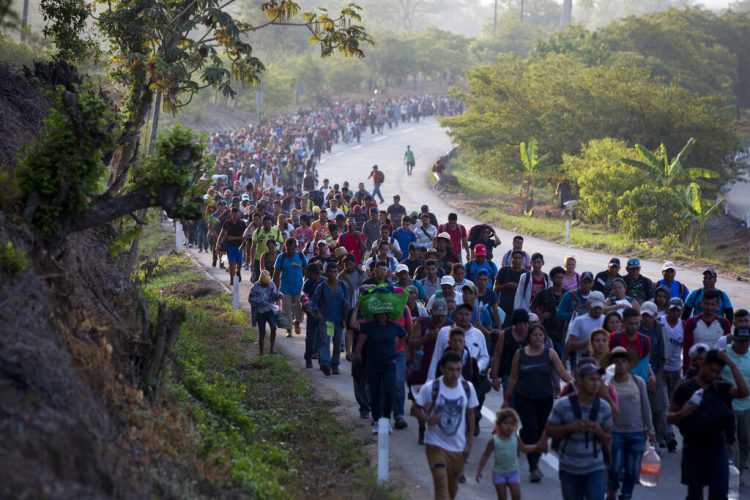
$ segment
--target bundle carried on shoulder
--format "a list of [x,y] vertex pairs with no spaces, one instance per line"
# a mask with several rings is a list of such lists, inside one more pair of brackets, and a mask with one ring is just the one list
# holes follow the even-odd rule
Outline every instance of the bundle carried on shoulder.
[[386,313],[391,321],[395,321],[399,319],[403,313],[408,299],[408,294],[406,290],[391,284],[382,284],[377,286],[361,287],[358,297],[360,314],[368,321],[373,320],[373,315],[381,313]]

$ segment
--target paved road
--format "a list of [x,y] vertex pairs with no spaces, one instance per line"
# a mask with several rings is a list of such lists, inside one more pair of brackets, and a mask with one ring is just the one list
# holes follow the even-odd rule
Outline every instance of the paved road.
[[[377,164],[387,173],[383,192],[388,200],[393,193],[400,193],[404,205],[410,210],[427,202],[440,221],[447,220],[447,215],[452,209],[445,200],[436,195],[427,182],[427,170],[434,160],[452,147],[450,141],[434,119],[416,124],[402,124],[398,129],[388,130],[381,136],[365,136],[359,145],[339,145],[321,161],[320,174],[334,182],[348,181],[353,186],[366,179],[373,164]],[[401,484],[412,485],[404,493],[413,498],[430,498],[432,494],[431,479],[425,460],[423,448],[417,444],[416,422],[410,418],[408,430],[394,431],[391,449],[391,469]],[[304,370],[304,334],[290,339],[281,336],[278,341],[283,352],[290,358],[292,365],[308,376],[316,387],[328,397],[343,402],[344,410],[362,435],[369,435],[369,422],[359,419],[353,395],[348,363],[343,362],[342,375],[326,377],[318,370]],[[494,498],[495,494],[491,484],[486,480],[480,485],[472,480],[477,462],[491,429],[492,414],[502,403],[499,393],[494,392],[488,395],[481,425],[481,432],[467,466],[468,483],[460,488],[459,498]],[[681,498],[685,491],[679,484],[679,454],[665,454],[663,458],[663,483],[658,488],[650,489],[637,486],[634,498],[645,499]],[[560,498],[556,468],[558,460],[552,455],[546,455],[541,466],[546,478],[538,485],[528,483],[528,468],[522,459],[523,494],[525,498],[546,500]],[[529,237],[526,241],[526,248],[544,253],[549,267],[558,264],[571,250],[566,247]],[[601,270],[605,268],[610,256],[574,249],[581,269]],[[748,284],[724,281],[719,284],[741,305],[746,306]],[[228,280],[226,272],[210,267],[209,256],[191,250],[191,254],[214,277],[225,284]],[[417,166],[413,177],[407,177],[402,160],[407,143],[416,153]],[[699,284],[700,273],[680,270],[679,278],[692,288]],[[644,273],[651,277],[658,277],[661,263],[643,262]],[[244,305],[249,291],[249,282],[244,280],[241,287],[240,297]],[[468,226],[479,222],[460,213],[458,221]],[[512,235],[506,231],[498,230],[503,242],[509,242]],[[500,249],[509,248],[505,243]]]

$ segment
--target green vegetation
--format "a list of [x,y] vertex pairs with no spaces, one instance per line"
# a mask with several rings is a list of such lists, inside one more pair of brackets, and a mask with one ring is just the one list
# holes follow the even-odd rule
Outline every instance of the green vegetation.
[[[341,423],[336,420],[325,403],[316,399],[307,380],[280,356],[257,357],[257,333],[248,327],[249,319],[244,312],[233,311],[230,297],[220,292],[194,293],[196,287],[213,290],[205,275],[189,258],[176,254],[162,256],[143,289],[153,312],[157,301],[165,300],[173,306],[184,305],[189,311],[173,353],[175,362],[166,379],[167,397],[176,402],[198,433],[198,453],[205,473],[215,479],[228,479],[239,485],[243,496],[255,498],[292,498],[302,496],[324,496],[328,493],[355,498],[388,498],[391,494],[376,485],[361,442],[353,438]],[[159,232],[147,230],[146,234],[158,239]]]
[[10,241],[0,244],[0,269],[7,273],[13,277],[17,277],[27,269],[29,265],[28,257],[24,249],[18,247]]

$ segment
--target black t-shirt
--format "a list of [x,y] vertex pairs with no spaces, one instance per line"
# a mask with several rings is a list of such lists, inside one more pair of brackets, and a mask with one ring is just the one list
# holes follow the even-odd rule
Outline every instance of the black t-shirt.
[[395,344],[397,338],[402,338],[405,334],[404,329],[400,326],[390,321],[385,325],[379,325],[374,322],[366,322],[360,326],[360,334],[364,334],[366,337],[364,348],[366,352],[367,362],[370,367],[383,367],[393,363],[396,357]]
[[[494,281],[499,285],[511,282],[518,284],[522,275],[528,273],[528,271],[524,269],[515,272],[511,267],[507,266],[500,269]],[[502,291],[499,297],[498,304],[506,314],[506,324],[509,321],[513,311],[516,288],[510,288]]]
[[386,210],[392,223],[396,225],[400,225],[401,218],[406,215],[406,208],[402,205],[397,206],[392,204]]
[[542,311],[551,313],[550,317],[543,321],[543,325],[551,339],[557,341],[563,340],[564,328],[564,322],[558,319],[556,313],[558,307],[562,299],[564,292],[559,295],[555,295],[552,288],[547,288],[538,293],[535,298],[532,305],[534,310],[541,309]]
[[[229,218],[224,224],[224,228],[227,232],[227,236],[238,237],[242,237],[247,226],[244,221],[240,219],[235,223]],[[239,241],[232,241],[231,244],[239,244]]]
[[[731,406],[731,397],[729,393],[732,386],[729,382],[721,378],[704,390],[703,399],[698,409],[691,415],[681,421],[678,425],[686,444],[700,446],[718,446],[726,444],[733,444],[735,440],[735,421]],[[696,378],[690,378],[679,385],[675,391],[673,398],[673,403],[681,408],[700,387]]]

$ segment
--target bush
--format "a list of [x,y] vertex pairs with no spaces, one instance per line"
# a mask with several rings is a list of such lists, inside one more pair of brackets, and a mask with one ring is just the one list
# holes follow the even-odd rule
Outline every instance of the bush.
[[6,241],[4,244],[0,244],[0,268],[12,276],[16,277],[25,271],[29,265],[26,253],[23,249],[16,246],[10,241]]
[[592,140],[584,147],[579,155],[563,155],[563,168],[567,175],[579,188],[578,204],[578,212],[586,221],[605,224],[615,228],[618,224],[618,211],[620,207],[618,200],[624,193],[633,188],[648,183],[648,176],[634,167],[621,163],[622,158],[636,159],[634,150],[628,147],[625,141],[608,138]]
[[621,208],[618,212],[620,229],[633,238],[661,238],[667,235],[678,235],[687,230],[690,221],[683,216],[683,208],[678,194],[674,189],[645,184],[628,191],[617,200]]

